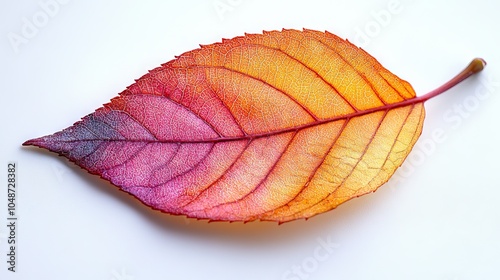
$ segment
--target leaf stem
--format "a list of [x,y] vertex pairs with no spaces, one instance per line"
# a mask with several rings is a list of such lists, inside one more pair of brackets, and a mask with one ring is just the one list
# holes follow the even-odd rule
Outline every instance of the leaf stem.
[[464,70],[463,70],[457,75],[447,82],[441,86],[426,94],[416,98],[420,101],[424,102],[444,92],[458,84],[469,77],[483,70],[487,63],[484,59],[480,58],[474,58]]

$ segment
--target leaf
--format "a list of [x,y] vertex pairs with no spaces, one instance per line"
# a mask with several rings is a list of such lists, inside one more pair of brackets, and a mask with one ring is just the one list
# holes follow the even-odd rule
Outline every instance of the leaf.
[[388,180],[408,155],[421,133],[425,112],[422,103],[483,68],[485,61],[477,59],[461,74],[437,90],[417,98],[410,84],[391,73],[366,52],[328,32],[284,30],[245,35],[206,46],[186,53],[146,74],[108,103],[72,126],[52,135],[30,140],[24,143],[44,148],[66,157],[91,173],[99,175],[151,207],[168,213],[213,220],[248,221],[257,219],[283,222],[312,216],[333,209],[343,202],[375,190]]

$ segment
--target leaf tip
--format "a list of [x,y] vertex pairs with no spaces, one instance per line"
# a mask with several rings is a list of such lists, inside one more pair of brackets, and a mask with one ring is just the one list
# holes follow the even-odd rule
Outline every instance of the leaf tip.
[[22,146],[33,146],[45,149],[52,151],[51,148],[51,142],[47,135],[42,137],[36,138],[28,140],[23,143],[22,142]]
[[23,141],[22,146],[28,146],[32,145],[32,140],[28,140],[24,142]]
[[32,139],[25,141],[23,144],[22,142],[22,146],[36,146],[38,141],[38,138],[34,138],[36,139]]
[[28,140],[23,143],[22,142],[22,146],[33,146],[45,149],[50,149],[46,140],[45,137],[39,137],[41,138],[36,138]]

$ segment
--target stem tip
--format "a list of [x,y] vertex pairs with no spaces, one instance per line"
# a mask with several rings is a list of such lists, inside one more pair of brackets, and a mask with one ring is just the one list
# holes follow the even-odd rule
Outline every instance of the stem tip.
[[424,102],[446,91],[471,76],[483,70],[487,63],[484,59],[480,58],[474,58],[465,69],[453,78],[441,86],[434,90],[418,98],[420,101]]
[[484,69],[484,68],[487,64],[485,60],[481,58],[476,58],[471,61],[467,68],[468,69],[473,73],[475,73],[479,72]]

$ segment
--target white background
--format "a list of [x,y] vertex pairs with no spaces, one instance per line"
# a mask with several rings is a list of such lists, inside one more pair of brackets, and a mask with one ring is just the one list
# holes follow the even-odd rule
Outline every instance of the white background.
[[[93,279],[114,280],[197,279],[413,279],[440,280],[493,279],[500,275],[500,186],[499,179],[500,63],[499,2],[484,0],[447,2],[400,0],[396,10],[388,8],[390,0],[364,1],[261,1],[253,0],[163,1],[70,1],[48,16],[38,1],[2,1],[0,5],[0,57],[1,63],[0,160],[0,279]],[[279,225],[267,222],[239,223],[208,223],[155,212],[105,181],[87,173],[65,159],[39,149],[20,147],[25,140],[53,133],[67,127],[108,101],[149,70],[200,44],[208,44],[247,33],[302,27],[319,30],[327,30],[362,46],[392,72],[412,83],[419,96],[440,85],[464,68],[473,57],[480,56],[487,60],[489,66],[478,76],[470,79],[444,94],[426,103],[427,115],[422,136],[407,162],[391,181],[375,193],[351,201],[334,210],[305,221],[301,220]],[[6,168],[10,160],[18,164],[18,244],[16,273],[7,272]],[[24,37],[22,31],[27,21],[39,25]],[[11,43],[12,33],[26,38],[20,45]],[[444,133],[444,140],[436,141],[431,137],[436,130]],[[328,252],[319,241],[335,243]]]

